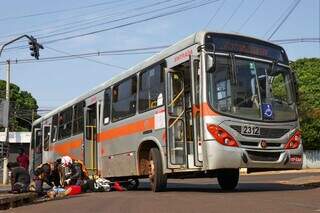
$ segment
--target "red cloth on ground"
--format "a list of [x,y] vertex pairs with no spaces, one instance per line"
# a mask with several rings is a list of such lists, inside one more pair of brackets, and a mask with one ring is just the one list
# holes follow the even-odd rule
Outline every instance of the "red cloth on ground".
[[24,168],[28,171],[29,163],[29,157],[25,154],[21,154],[23,155],[20,155],[16,158],[18,159],[16,159],[20,166]]
[[118,183],[120,182],[115,182],[113,186],[113,189],[117,191],[125,191],[125,189]]
[[76,185],[72,185],[66,188],[67,192],[70,188],[71,189],[70,193],[67,195],[74,195],[81,194],[81,186]]

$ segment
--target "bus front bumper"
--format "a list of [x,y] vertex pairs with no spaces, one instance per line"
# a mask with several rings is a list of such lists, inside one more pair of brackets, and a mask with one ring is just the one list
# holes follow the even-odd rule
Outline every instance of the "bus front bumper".
[[273,169],[301,169],[303,161],[303,149],[301,144],[297,149],[291,149],[287,150],[281,149],[249,149],[238,147],[232,147],[224,146],[213,140],[211,141],[205,141],[204,147],[205,145],[204,166],[204,170],[211,170],[227,168],[250,168]]

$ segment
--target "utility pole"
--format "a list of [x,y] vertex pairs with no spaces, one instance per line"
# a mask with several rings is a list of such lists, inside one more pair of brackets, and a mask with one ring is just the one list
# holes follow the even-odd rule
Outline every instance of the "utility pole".
[[[8,152],[6,156],[4,156],[3,163],[3,184],[7,184],[8,182],[8,171],[7,169],[9,149],[9,123],[8,121],[8,125],[5,129],[5,144],[6,144],[8,148]],[[10,60],[7,60],[6,73],[6,100],[8,101],[9,105],[8,113],[9,115],[10,107]]]
[[[38,61],[39,57],[39,49],[43,49],[43,46],[36,41],[38,40],[31,36],[26,35],[22,35],[3,44],[0,49],[0,57],[5,47],[23,38],[27,38],[29,41],[29,48],[31,51],[31,56],[35,57]],[[9,126],[8,124],[6,128],[5,126],[5,131],[6,139],[4,145],[7,145],[8,149],[7,154],[4,156],[3,161],[3,184],[7,184],[8,180],[8,172],[7,168],[9,151]],[[10,60],[7,60],[7,67],[6,72],[7,70],[6,89],[6,99],[8,102],[10,107]],[[9,109],[8,111],[8,120],[9,118]]]

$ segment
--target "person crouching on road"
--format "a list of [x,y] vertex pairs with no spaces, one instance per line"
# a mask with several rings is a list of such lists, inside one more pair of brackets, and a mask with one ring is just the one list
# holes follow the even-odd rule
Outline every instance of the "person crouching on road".
[[60,182],[60,178],[58,166],[59,162],[57,160],[54,164],[46,163],[42,164],[35,169],[34,174],[34,180],[36,188],[37,189],[35,189],[39,196],[41,196],[44,194],[43,191],[43,184],[44,182],[50,186],[51,188],[55,186],[58,187],[61,185]]
[[74,163],[68,164],[68,168],[70,169],[70,173],[66,175],[66,181],[67,185],[76,185],[80,186],[83,185],[84,179],[84,174],[82,170],[82,166],[81,164],[77,162],[72,162]]
[[27,170],[19,165],[19,163],[15,162],[9,162],[7,165],[8,170],[11,172],[11,192],[14,193],[20,193],[27,192],[30,184],[30,176]]
[[86,172],[86,167],[85,169],[83,163],[77,160],[72,160],[69,156],[65,156],[63,157],[62,158],[62,162],[63,166],[69,169],[70,171],[69,173],[65,174],[65,181],[66,185],[76,185],[81,186],[84,184],[84,180],[88,178]]

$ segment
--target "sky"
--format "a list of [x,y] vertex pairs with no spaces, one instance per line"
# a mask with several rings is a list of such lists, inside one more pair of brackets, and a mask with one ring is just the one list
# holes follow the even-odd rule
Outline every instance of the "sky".
[[[182,39],[195,32],[203,30],[224,32],[239,33],[263,39],[267,39],[296,0],[168,0],[57,0],[53,1],[45,0],[30,0],[26,1],[16,0],[2,0],[0,11],[0,44],[20,35],[27,34],[36,37],[45,47],[40,53],[40,58],[82,53],[170,45]],[[123,68],[129,68],[155,54],[150,52],[137,55],[112,55],[61,61],[11,64],[11,81],[19,86],[23,90],[29,91],[37,100],[40,109],[53,109],[78,96],[124,71]],[[320,24],[319,20],[320,0],[301,0],[297,7],[274,35],[272,39],[283,39],[320,37]],[[320,57],[320,43],[295,43],[282,45],[287,52],[290,60],[294,60],[306,57]],[[25,39],[8,46],[1,55],[0,61],[20,59],[32,59]],[[50,41],[113,27],[117,28],[85,36],[50,43]],[[180,8],[181,12],[126,26],[126,24],[176,10]],[[5,65],[0,65],[0,79],[5,79]],[[188,10],[182,8],[201,4],[208,1],[208,4]],[[260,5],[259,9],[253,14],[254,10]],[[161,49],[151,51],[160,51]]]

